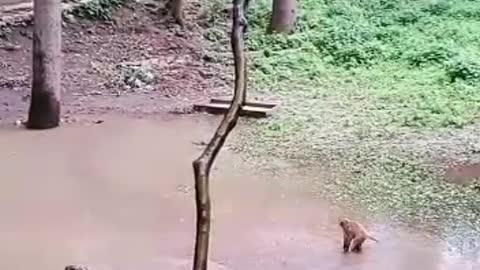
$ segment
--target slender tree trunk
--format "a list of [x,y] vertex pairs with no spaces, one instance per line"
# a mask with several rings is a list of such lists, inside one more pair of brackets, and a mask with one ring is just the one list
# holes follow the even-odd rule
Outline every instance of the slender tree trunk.
[[171,14],[175,20],[180,26],[184,27],[185,25],[185,21],[183,9],[184,9],[185,1],[187,0],[169,0],[169,7]]
[[230,133],[236,125],[239,117],[242,106],[245,102],[245,95],[247,80],[246,63],[244,49],[244,30],[246,25],[246,21],[243,14],[243,0],[233,0],[233,20],[231,38],[231,44],[234,57],[235,71],[235,84],[233,100],[224,118],[218,127],[214,135],[200,156],[193,162],[193,166],[195,179],[195,189],[196,215],[197,219],[196,228],[195,251],[193,265],[193,270],[207,270],[211,216],[211,206],[209,186],[209,174],[216,157]]
[[32,71],[33,73],[31,101],[28,117],[27,128],[34,129],[45,129],[57,127],[60,121],[60,103],[61,81],[61,45],[62,41],[61,10],[61,0],[34,0],[34,22]]
[[296,18],[296,0],[273,0],[271,20],[268,28],[268,32],[289,33],[293,32],[294,30]]

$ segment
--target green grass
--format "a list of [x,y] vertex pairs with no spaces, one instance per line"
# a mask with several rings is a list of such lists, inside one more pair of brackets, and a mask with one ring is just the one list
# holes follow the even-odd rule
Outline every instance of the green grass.
[[297,30],[293,35],[267,35],[265,31],[268,21],[271,3],[265,0],[258,0],[248,13],[250,28],[248,43],[251,57],[251,78],[256,93],[279,98],[283,105],[276,115],[266,120],[254,120],[255,125],[246,131],[240,149],[257,156],[272,155],[298,161],[315,161],[345,171],[346,179],[318,179],[318,190],[335,199],[356,198],[356,202],[374,211],[407,220],[441,220],[455,222],[463,220],[480,231],[480,194],[473,184],[464,187],[439,180],[438,164],[446,160],[465,158],[473,161],[480,159],[475,141],[480,139],[473,128],[480,111],[480,2],[471,0],[300,0]]
[[[265,85],[291,80],[311,82],[320,87],[328,94],[369,99],[369,117],[380,124],[414,127],[461,127],[472,123],[480,110],[480,91],[476,91],[480,74],[480,20],[475,14],[480,13],[480,5],[472,5],[472,1],[402,1],[362,0],[358,1],[326,0],[300,1],[300,8],[297,33],[287,37],[281,35],[269,36],[264,34],[270,3],[261,0],[250,15],[255,31],[249,42],[249,48],[255,52],[255,76]],[[471,14],[466,17],[459,17],[465,13]]]
[[93,0],[75,7],[72,9],[64,12],[64,18],[66,14],[67,15],[72,15],[78,18],[92,20],[103,20],[107,21],[111,19],[113,12],[126,3],[126,0]]

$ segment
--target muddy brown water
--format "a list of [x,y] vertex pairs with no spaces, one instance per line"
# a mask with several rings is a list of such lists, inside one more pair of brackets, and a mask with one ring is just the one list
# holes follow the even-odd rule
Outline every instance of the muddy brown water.
[[[0,128],[0,162],[1,166],[0,211],[2,218],[0,225],[0,269],[23,270],[59,270],[68,264],[84,264],[96,269],[140,270],[161,269],[190,269],[194,231],[194,212],[191,162],[202,149],[190,142],[208,139],[218,118],[181,117],[175,120],[112,118],[99,125],[72,125],[49,131],[28,131],[11,127]],[[218,158],[212,177],[212,188],[214,212],[211,245],[211,269],[290,269],[294,270],[333,269],[403,270],[408,269],[431,270],[479,269],[478,256],[450,255],[444,244],[422,234],[378,224],[374,232],[381,243],[368,242],[362,254],[342,254],[341,249],[341,235],[336,221],[346,213],[311,195],[308,187],[286,171],[284,179],[269,177],[242,163],[238,157],[224,150]]]
[[467,184],[476,179],[480,178],[480,163],[476,163],[474,164],[462,164],[453,166],[446,169],[445,173],[445,177],[449,180],[455,183],[462,184]]

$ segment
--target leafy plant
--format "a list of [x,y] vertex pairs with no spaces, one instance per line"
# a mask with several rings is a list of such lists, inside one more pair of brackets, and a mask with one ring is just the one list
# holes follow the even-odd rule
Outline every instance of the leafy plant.
[[418,51],[413,51],[406,57],[408,62],[413,65],[418,67],[421,66],[426,66],[434,64],[442,64],[448,61],[452,58],[458,54],[444,46],[429,46],[431,47],[422,48]]
[[68,13],[76,17],[85,19],[94,20],[110,20],[113,12],[119,7],[124,4],[128,0],[92,0],[77,6],[72,9]]

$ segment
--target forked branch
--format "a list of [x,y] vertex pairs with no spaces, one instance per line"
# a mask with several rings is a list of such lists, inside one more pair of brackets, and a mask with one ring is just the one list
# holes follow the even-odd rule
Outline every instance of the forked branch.
[[233,99],[229,109],[218,127],[214,135],[200,156],[193,162],[193,166],[195,179],[196,213],[196,233],[193,270],[207,270],[211,216],[211,205],[209,189],[209,178],[211,167],[228,136],[235,126],[238,120],[242,106],[245,102],[246,94],[246,63],[244,51],[244,30],[246,23],[244,12],[243,0],[233,0],[233,19],[231,35],[231,44],[234,57],[235,73],[235,86]]

